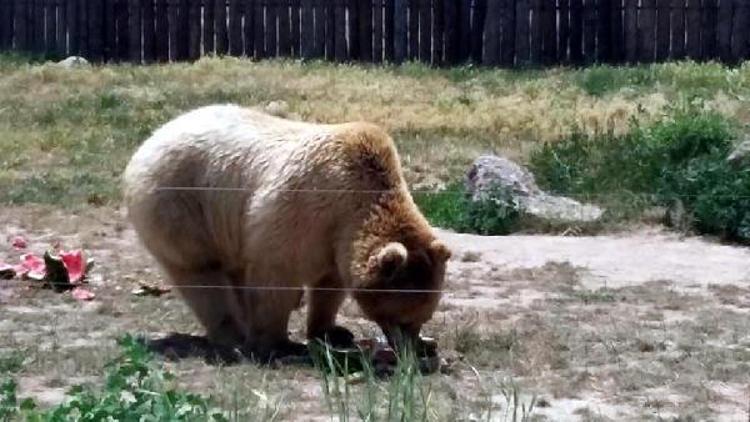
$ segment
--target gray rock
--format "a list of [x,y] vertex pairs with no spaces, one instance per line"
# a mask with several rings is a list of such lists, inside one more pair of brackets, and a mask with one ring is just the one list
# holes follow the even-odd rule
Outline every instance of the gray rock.
[[503,188],[511,195],[513,202],[517,203],[520,211],[525,214],[544,220],[563,222],[593,222],[598,220],[602,217],[604,210],[594,205],[581,203],[570,198],[552,195],[539,188],[532,173],[527,169],[512,161],[505,158],[491,155],[485,155],[476,159],[467,174],[466,181],[466,187],[471,196],[472,200],[477,201],[487,198],[490,190],[499,187]]
[[727,159],[729,163],[736,167],[747,167],[750,163],[750,139],[746,139],[737,145],[733,151],[728,157]]
[[85,58],[78,56],[71,56],[57,63],[57,65],[66,68],[85,67],[89,65],[89,62]]

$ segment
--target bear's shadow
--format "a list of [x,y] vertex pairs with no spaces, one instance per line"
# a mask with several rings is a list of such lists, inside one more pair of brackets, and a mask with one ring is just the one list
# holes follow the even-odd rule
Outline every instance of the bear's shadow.
[[257,359],[236,349],[215,344],[203,336],[179,333],[171,333],[164,337],[153,339],[142,337],[138,339],[148,350],[169,360],[175,361],[184,359],[197,358],[210,365],[221,365],[225,366],[246,363],[281,365],[302,365],[309,366],[313,364],[311,356],[290,356],[274,359],[270,361]]

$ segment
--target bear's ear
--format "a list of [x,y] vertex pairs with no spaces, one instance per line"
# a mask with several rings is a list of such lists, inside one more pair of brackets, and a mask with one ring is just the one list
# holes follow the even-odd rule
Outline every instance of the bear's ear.
[[445,262],[451,258],[452,254],[451,250],[447,248],[445,244],[438,240],[433,240],[430,245],[430,250],[435,258],[441,262]]
[[391,242],[382,247],[380,250],[369,258],[368,265],[371,271],[376,272],[380,275],[387,277],[391,275],[407,261],[408,256],[408,252],[405,246],[398,242]]

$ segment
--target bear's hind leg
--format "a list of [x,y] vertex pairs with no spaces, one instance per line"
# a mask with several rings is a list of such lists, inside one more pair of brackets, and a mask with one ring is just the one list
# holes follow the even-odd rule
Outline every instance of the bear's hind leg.
[[[354,335],[346,328],[336,325],[336,317],[340,307],[346,296],[345,290],[319,290],[311,289],[310,294],[307,321],[307,336],[309,340],[320,340],[334,347],[351,347],[354,343]],[[335,289],[341,287],[339,283],[333,282],[331,278],[325,278],[315,286],[327,289]]]
[[248,290],[243,293],[243,306],[248,315],[247,324],[249,328],[249,334],[246,345],[246,352],[261,360],[266,360],[279,357],[290,356],[303,356],[309,353],[305,345],[291,341],[288,335],[288,323],[292,311],[298,307],[303,292],[299,291]]
[[248,328],[244,322],[246,317],[237,300],[238,295],[234,290],[223,272],[215,270],[195,271],[180,270],[175,268],[166,268],[168,273],[178,291],[199,320],[206,331],[207,337],[211,342],[222,346],[234,347],[243,345],[247,338]]

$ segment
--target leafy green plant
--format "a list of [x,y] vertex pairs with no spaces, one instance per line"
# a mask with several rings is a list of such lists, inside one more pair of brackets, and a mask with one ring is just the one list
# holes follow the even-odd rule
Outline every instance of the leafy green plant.
[[124,336],[119,343],[124,349],[124,353],[107,365],[108,374],[102,391],[98,392],[83,386],[76,386],[68,391],[66,401],[49,410],[38,410],[33,400],[27,399],[19,403],[16,396],[16,385],[14,381],[7,381],[0,389],[0,420],[13,420],[22,416],[22,420],[42,421],[90,420],[147,421],[151,420],[190,421],[227,421],[226,413],[212,406],[211,398],[178,390],[168,384],[175,378],[170,373],[162,370],[154,365],[150,354],[141,343],[131,336]]
[[701,233],[714,234],[730,239],[750,243],[750,170],[732,168],[726,159],[731,150],[736,131],[731,122],[719,114],[704,111],[699,103],[686,103],[674,109],[661,121],[645,126],[633,121],[629,134],[618,136],[608,133],[591,136],[577,132],[565,139],[554,143],[546,143],[531,155],[531,167],[543,188],[565,195],[583,196],[596,201],[623,217],[633,217],[649,205],[668,205],[678,200],[682,203],[694,222],[692,227]]
[[505,235],[511,233],[518,227],[521,216],[520,208],[509,191],[500,186],[488,190],[481,200],[473,201],[463,184],[458,181],[447,186],[445,190],[438,192],[420,193],[415,195],[415,200],[422,211],[432,224],[458,231],[486,235]]

